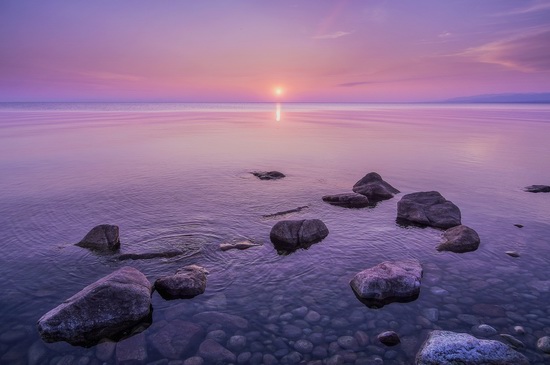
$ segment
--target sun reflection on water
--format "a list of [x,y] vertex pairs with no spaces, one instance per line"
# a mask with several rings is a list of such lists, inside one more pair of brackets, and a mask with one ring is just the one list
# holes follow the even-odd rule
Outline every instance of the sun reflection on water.
[[279,103],[276,104],[276,109],[275,118],[277,122],[280,122],[281,120],[281,104]]

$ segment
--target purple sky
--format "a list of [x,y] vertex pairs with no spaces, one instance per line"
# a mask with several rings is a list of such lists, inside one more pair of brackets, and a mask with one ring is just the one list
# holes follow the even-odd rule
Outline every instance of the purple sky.
[[[0,101],[274,101],[418,101],[439,100],[458,96],[496,93],[550,92],[550,1],[526,0],[339,0],[251,1],[213,0],[147,0],[0,0]],[[274,91],[279,86],[284,92],[277,97]]]

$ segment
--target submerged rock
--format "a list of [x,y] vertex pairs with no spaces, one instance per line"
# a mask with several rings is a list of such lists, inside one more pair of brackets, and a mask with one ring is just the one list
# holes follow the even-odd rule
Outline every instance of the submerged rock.
[[545,353],[550,354],[550,336],[545,336],[538,339],[536,345],[537,349]]
[[286,176],[282,173],[278,171],[255,171],[250,173],[257,177],[261,180],[275,180],[280,179],[285,177]]
[[462,253],[466,252],[475,251],[479,247],[480,241],[479,236],[476,231],[464,225],[458,225],[460,226],[453,227],[446,230],[443,235],[445,241],[438,245],[437,248],[438,251],[449,251],[457,253]]
[[439,192],[433,191],[427,192],[420,192],[404,195],[397,205],[397,218],[398,222],[407,223],[412,223],[421,225],[447,229],[461,224],[461,214],[459,208],[450,201],[446,200]]
[[235,315],[225,313],[221,312],[211,311],[207,311],[196,314],[193,317],[194,320],[200,322],[204,322],[208,324],[220,324],[224,329],[226,328],[232,330],[242,330],[248,328],[248,320],[242,317]]
[[230,351],[217,342],[210,339],[206,339],[206,340],[202,342],[199,348],[198,355],[205,359],[209,363],[215,364],[232,363],[236,362],[236,358],[235,354]]
[[518,252],[516,251],[505,251],[505,255],[506,254],[509,256],[516,258],[520,256]]
[[174,275],[162,277],[156,280],[154,286],[161,296],[166,299],[179,299],[192,298],[205,292],[208,271],[202,267],[195,265],[190,265],[178,270]]
[[151,285],[145,276],[135,268],[129,267],[124,267],[86,287],[57,307],[48,312],[40,318],[37,325],[39,333],[46,342],[65,341],[74,345],[92,345],[104,338],[115,338],[151,316]]
[[235,249],[242,250],[247,249],[253,247],[262,246],[259,244],[255,243],[248,240],[244,240],[246,241],[242,241],[231,243],[224,243],[220,244],[220,248],[222,251],[226,251],[231,249]]
[[524,188],[524,191],[534,193],[546,193],[550,192],[550,186],[546,185],[532,185]]
[[380,333],[377,337],[380,342],[387,346],[394,346],[400,343],[400,339],[397,333],[393,331],[387,331]]
[[526,365],[530,363],[525,356],[499,341],[489,340],[480,340],[468,334],[437,330],[431,332],[428,338],[422,346],[416,357],[416,365],[464,364],[471,365],[500,364],[498,365]]
[[397,301],[410,301],[416,299],[420,291],[421,280],[423,271],[421,265],[418,260],[412,259],[397,261],[387,261],[368,269],[359,272],[350,282],[352,288],[360,300],[364,301],[368,305],[378,306]]
[[204,335],[204,330],[197,324],[179,319],[173,319],[159,330],[153,333],[150,337],[151,345],[163,356],[170,359],[180,359],[187,354],[193,354]]
[[344,207],[349,208],[361,208],[369,206],[369,199],[365,196],[360,194],[354,193],[345,193],[341,194],[322,196],[322,200],[332,205]]
[[329,233],[328,229],[324,223],[318,219],[310,219],[306,220],[286,220],[277,222],[273,227],[270,233],[270,238],[276,249],[284,251],[293,251],[299,248],[305,248],[324,239]]
[[186,252],[179,250],[170,250],[168,251],[155,252],[133,253],[129,253],[121,254],[115,258],[120,261],[131,260],[142,260],[160,258],[170,258],[180,256],[186,254]]
[[396,194],[401,192],[395,188],[385,181],[382,178],[378,173],[374,172],[370,172],[361,179],[354,185],[352,190],[355,192],[365,196],[372,202],[390,199]]
[[292,209],[264,215],[261,217],[266,218],[271,218],[285,215],[293,213],[301,212],[302,210],[307,209],[310,207],[306,205],[307,206],[302,206]]
[[81,241],[76,244],[77,246],[94,250],[103,251],[115,251],[120,248],[119,227],[115,225],[102,224],[95,227],[91,229]]

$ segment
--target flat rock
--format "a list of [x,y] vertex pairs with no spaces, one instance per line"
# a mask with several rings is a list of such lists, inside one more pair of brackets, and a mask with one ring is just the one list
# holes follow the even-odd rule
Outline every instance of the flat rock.
[[380,333],[377,337],[379,341],[383,344],[387,346],[394,346],[400,343],[401,342],[399,337],[397,333],[393,331],[387,331]]
[[248,240],[244,240],[244,241],[235,242],[225,243],[220,244],[220,248],[222,251],[226,251],[232,249],[243,250],[248,248],[262,246],[259,244],[255,243]]
[[236,362],[236,356],[230,351],[217,342],[210,339],[206,339],[206,340],[202,342],[199,348],[198,355],[204,359],[205,359],[207,363],[215,364],[234,363]]
[[196,347],[200,342],[204,335],[204,331],[201,326],[194,323],[185,321],[180,319],[173,319],[159,330],[153,333],[150,337],[150,344],[163,356],[170,359],[180,359],[187,354],[194,354]]
[[91,229],[81,241],[76,244],[77,246],[94,250],[101,251],[115,251],[120,248],[119,227],[115,225],[102,224],[95,227]]
[[261,180],[275,180],[280,179],[285,177],[286,176],[282,173],[278,171],[255,171],[250,173],[252,174]]
[[378,173],[374,172],[370,172],[361,179],[354,185],[352,190],[356,193],[366,196],[371,202],[375,202],[383,200],[391,199],[394,195],[401,192],[395,188],[385,181],[382,178]]
[[493,340],[480,340],[468,334],[437,330],[431,332],[428,338],[422,346],[416,357],[416,365],[440,365],[444,364],[483,365],[493,364],[504,365],[528,365],[529,361],[524,355],[514,350],[502,342]]
[[196,321],[200,322],[204,322],[208,324],[220,324],[224,329],[226,328],[232,330],[240,330],[247,329],[249,324],[247,319],[239,316],[221,312],[211,311],[206,311],[194,315],[193,318]]
[[149,319],[151,312],[151,285],[145,276],[135,268],[129,267],[123,267],[88,286],[64,302],[41,317],[37,324],[38,330],[43,339],[47,342],[65,341],[74,345],[92,345],[104,338],[115,338],[136,325]]
[[459,208],[451,202],[445,199],[439,192],[433,191],[427,192],[420,192],[404,195],[397,205],[397,218],[398,222],[407,223],[411,223],[421,225],[447,229],[461,224],[461,214]]
[[395,301],[408,301],[416,299],[420,291],[421,280],[423,271],[420,262],[414,259],[407,259],[398,261],[387,261],[368,269],[359,272],[349,283],[359,299],[367,300],[366,304],[371,300],[375,306],[378,300],[381,305]]
[[448,229],[443,233],[444,242],[440,243],[437,247],[437,251],[449,251],[457,253],[461,253],[475,251],[479,247],[480,241],[479,236],[476,231],[464,225],[460,225]]
[[166,299],[177,299],[192,298],[205,292],[208,271],[200,266],[194,265],[190,265],[178,270],[174,275],[162,277],[156,280],[154,286],[161,296]]
[[316,243],[324,239],[329,233],[328,229],[324,223],[318,219],[309,219],[305,220],[284,220],[276,223],[271,230],[270,235],[271,240],[277,250],[288,251],[293,251],[299,248],[307,248],[312,244]]
[[366,196],[356,193],[341,193],[343,194],[329,195],[323,196],[322,200],[332,205],[349,208],[361,208],[369,206],[369,200]]
[[534,193],[546,193],[550,192],[550,186],[546,185],[532,185],[524,188],[524,191]]

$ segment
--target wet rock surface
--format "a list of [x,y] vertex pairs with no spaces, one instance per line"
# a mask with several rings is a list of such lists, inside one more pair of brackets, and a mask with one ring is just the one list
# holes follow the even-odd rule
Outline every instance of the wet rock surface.
[[546,185],[532,185],[524,188],[524,191],[532,193],[549,193],[550,191],[550,186]]
[[354,193],[342,193],[344,194],[329,195],[323,196],[322,200],[332,205],[349,208],[361,208],[369,206],[369,199],[365,196],[360,194]]
[[324,223],[318,219],[309,219],[305,220],[286,220],[277,222],[271,230],[270,235],[271,240],[277,250],[286,251],[293,251],[299,248],[307,248],[312,244],[316,243],[324,239],[329,233],[328,229]]
[[481,340],[465,333],[457,333],[449,331],[441,331],[437,330],[431,332],[428,338],[422,346],[416,357],[416,365],[464,364],[475,365],[491,364],[510,365],[526,365],[530,363],[525,356],[499,341],[491,340]]
[[351,287],[359,298],[367,301],[372,301],[373,305],[379,304],[381,305],[389,303],[393,301],[407,301],[416,299],[420,291],[421,280],[423,271],[419,261],[411,259],[396,261],[387,261],[368,269],[359,272],[350,282]]
[[446,200],[439,192],[433,191],[427,192],[420,192],[404,195],[397,205],[397,222],[404,224],[410,224],[410,223],[444,229],[450,228],[461,224],[461,214],[459,208],[450,201]]
[[208,271],[202,267],[195,265],[189,265],[177,271],[174,275],[165,276],[156,280],[154,286],[161,296],[166,299],[180,299],[191,298],[204,293],[206,287]]
[[390,199],[396,194],[401,192],[395,188],[385,181],[382,178],[378,173],[374,172],[370,172],[361,179],[358,182],[354,184],[353,189],[354,192],[365,196],[372,202]]
[[453,227],[446,230],[443,235],[444,242],[440,243],[437,247],[437,251],[449,251],[457,253],[462,253],[474,251],[479,247],[480,241],[479,236],[476,231],[464,225],[458,225],[460,226]]
[[252,174],[261,180],[275,180],[280,179],[285,177],[286,176],[282,173],[278,171],[255,171],[250,173]]
[[220,244],[220,249],[223,251],[232,250],[230,249],[243,250],[248,249],[248,248],[261,246],[261,245],[248,240],[244,240],[244,241],[233,242],[225,243]]
[[115,251],[120,248],[119,227],[115,225],[103,224],[95,227],[91,229],[81,241],[76,244],[77,246],[93,250],[102,251]]
[[151,311],[151,285],[145,276],[139,271],[131,267],[124,267],[89,285],[57,307],[53,309],[41,317],[38,322],[38,330],[43,339],[48,342],[63,341],[77,345],[91,345],[104,338],[116,337],[121,333],[144,321],[148,321]]

